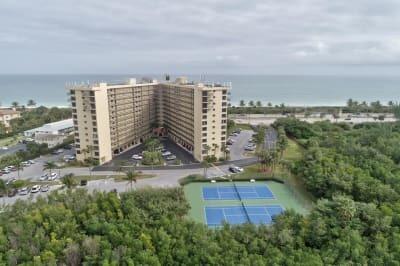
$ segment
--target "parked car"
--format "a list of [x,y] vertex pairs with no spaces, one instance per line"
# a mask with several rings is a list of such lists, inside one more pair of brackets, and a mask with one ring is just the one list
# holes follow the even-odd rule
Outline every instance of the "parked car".
[[8,191],[8,197],[14,197],[18,192],[18,190],[16,189],[12,189]]
[[57,179],[58,175],[57,173],[51,173],[48,179],[53,181],[53,180]]
[[243,168],[233,165],[229,166],[229,171],[233,173],[238,173],[243,172]]
[[46,172],[45,174],[41,175],[39,179],[41,181],[46,181],[48,179],[48,175]]
[[31,189],[31,193],[36,193],[40,192],[41,188],[41,186],[39,185],[34,185]]
[[56,150],[55,150],[51,153],[55,155],[56,155],[60,154],[64,152],[64,149],[58,149]]
[[22,196],[25,195],[29,194],[29,190],[30,191],[28,187],[24,187],[20,189],[19,188],[18,194]]
[[139,154],[134,154],[133,156],[132,154],[132,159],[137,160],[142,160],[143,158],[143,156]]
[[246,145],[244,149],[247,151],[254,151],[256,147],[257,146],[253,144],[250,144]]
[[35,164],[35,161],[33,160],[28,160],[28,161],[31,165]]
[[75,155],[64,155],[63,160],[64,158],[65,163],[66,162],[74,161],[76,159]]
[[169,151],[166,151],[162,153],[163,158],[164,157],[172,155],[173,154]]
[[171,160],[175,160],[177,157],[174,155],[172,154],[168,156],[167,155],[165,159],[169,161]]
[[45,185],[41,186],[40,192],[41,190],[41,192],[45,192],[49,191],[50,188],[49,185]]
[[82,186],[86,186],[87,184],[87,180],[84,179],[80,181],[80,185]]

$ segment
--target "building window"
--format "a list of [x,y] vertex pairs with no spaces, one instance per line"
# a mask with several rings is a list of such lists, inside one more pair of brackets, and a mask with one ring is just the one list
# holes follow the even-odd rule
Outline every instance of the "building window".
[[203,127],[202,130],[205,131],[207,130],[207,127]]
[[205,137],[207,136],[207,133],[203,133],[202,136]]
[[207,125],[207,121],[204,121],[203,120],[202,125]]

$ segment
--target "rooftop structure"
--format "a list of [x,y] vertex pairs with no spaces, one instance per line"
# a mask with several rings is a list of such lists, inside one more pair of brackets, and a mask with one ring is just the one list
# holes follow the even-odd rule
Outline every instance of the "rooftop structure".
[[63,120],[51,123],[46,124],[41,127],[35,128],[30,130],[24,131],[24,135],[27,137],[31,137],[37,134],[50,134],[57,135],[66,134],[70,133],[73,129],[73,119],[65,119],[67,120]]

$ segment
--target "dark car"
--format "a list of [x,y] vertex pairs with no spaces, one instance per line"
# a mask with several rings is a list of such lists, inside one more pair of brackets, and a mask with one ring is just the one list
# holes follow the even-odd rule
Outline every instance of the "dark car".
[[81,186],[86,186],[87,184],[87,180],[83,179],[85,180],[81,180],[80,183]]
[[16,189],[12,189],[8,191],[8,197],[14,197],[18,192],[18,190]]

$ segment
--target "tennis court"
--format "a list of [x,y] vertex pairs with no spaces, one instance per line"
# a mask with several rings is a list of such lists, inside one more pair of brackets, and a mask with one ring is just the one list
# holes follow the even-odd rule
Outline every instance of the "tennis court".
[[280,214],[284,211],[283,207],[279,205],[253,206],[242,206],[221,206],[205,207],[205,211],[206,221],[207,225],[211,227],[221,226],[225,222],[234,225],[246,223],[261,224],[272,224],[274,217]]
[[203,187],[203,200],[234,200],[257,199],[274,199],[275,197],[272,192],[266,184],[262,185],[249,185],[245,186],[241,185],[237,186],[235,185],[225,186],[221,186]]

